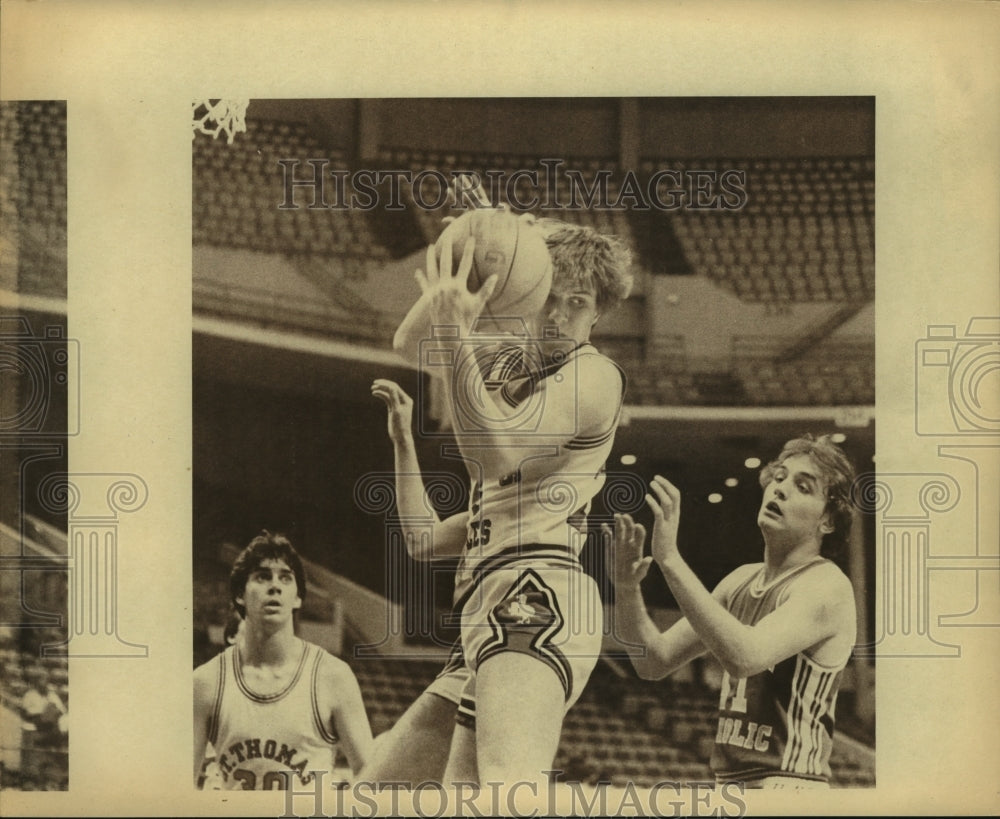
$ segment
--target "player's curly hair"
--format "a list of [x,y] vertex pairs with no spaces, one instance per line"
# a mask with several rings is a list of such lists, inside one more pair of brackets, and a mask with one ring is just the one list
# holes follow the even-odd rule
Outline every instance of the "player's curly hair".
[[631,271],[631,252],[625,243],[616,236],[599,233],[591,227],[570,224],[551,218],[541,218],[536,223],[544,236],[553,264],[553,283],[593,284],[598,311],[602,313],[627,299],[633,286],[634,277]]
[[241,618],[246,617],[246,609],[242,604],[237,602],[237,598],[244,595],[247,581],[252,573],[266,560],[283,560],[294,573],[299,598],[304,602],[306,595],[306,583],[304,566],[300,557],[291,543],[284,535],[272,533],[265,529],[249,543],[234,562],[229,579],[230,595],[233,606]]
[[797,455],[806,455],[812,458],[819,468],[826,502],[825,511],[830,515],[833,531],[825,535],[821,544],[821,555],[841,564],[845,557],[845,549],[853,520],[851,491],[855,478],[855,470],[842,449],[833,442],[830,435],[823,435],[817,438],[808,433],[786,443],[778,457],[762,468],[759,477],[761,488],[766,487],[773,477],[776,470],[788,459]]

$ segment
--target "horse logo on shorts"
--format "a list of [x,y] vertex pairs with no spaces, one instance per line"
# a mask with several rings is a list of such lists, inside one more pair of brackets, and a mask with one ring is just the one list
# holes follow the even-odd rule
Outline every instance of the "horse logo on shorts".
[[[529,568],[521,571],[518,578],[499,598],[499,602],[486,610],[488,629],[479,629],[476,633],[480,640],[471,640],[467,655],[476,658],[473,670],[490,656],[503,651],[519,652],[537,658],[551,667],[559,677],[567,696],[572,692],[573,670],[559,646],[568,638],[557,592],[537,570]],[[565,578],[565,570],[559,569],[554,572],[560,580]]]
[[555,621],[556,615],[549,606],[545,595],[540,590],[529,590],[518,593],[514,596],[503,601],[494,608],[494,615],[498,622],[507,625],[539,626],[548,625]]

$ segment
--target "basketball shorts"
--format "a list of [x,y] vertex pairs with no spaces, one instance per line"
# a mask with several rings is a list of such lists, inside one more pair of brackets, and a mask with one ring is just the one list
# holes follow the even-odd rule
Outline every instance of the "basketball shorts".
[[518,561],[484,573],[461,609],[461,645],[465,666],[471,673],[463,689],[457,717],[460,724],[472,725],[475,711],[475,670],[488,659],[504,652],[519,652],[533,657],[549,666],[562,683],[566,711],[578,700],[600,655],[603,627],[603,609],[597,584],[577,563],[548,564],[544,562]]
[[452,702],[457,706],[461,700],[462,693],[472,673],[465,663],[462,648],[461,640],[457,640],[453,645],[445,665],[441,671],[425,690],[426,692],[438,695]]

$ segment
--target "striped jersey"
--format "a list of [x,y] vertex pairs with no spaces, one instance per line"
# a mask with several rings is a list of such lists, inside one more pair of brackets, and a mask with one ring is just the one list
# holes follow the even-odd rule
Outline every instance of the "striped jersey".
[[[208,736],[217,754],[217,762],[223,789],[266,790],[281,790],[312,782],[312,770],[332,771],[334,767],[337,737],[318,710],[317,687],[324,650],[302,640],[302,653],[295,671],[287,685],[279,691],[264,695],[252,690],[243,676],[238,645],[231,646],[218,656],[219,669],[217,687]],[[292,774],[298,782],[288,782]]]
[[[525,556],[557,565],[579,566],[578,558],[586,537],[586,519],[592,500],[605,484],[605,464],[612,448],[619,420],[624,389],[607,399],[613,403],[613,411],[600,429],[567,429],[571,436],[563,445],[539,445],[537,455],[527,455],[517,470],[498,479],[472,482],[466,547],[456,575],[456,600],[461,599],[480,573]],[[592,365],[595,358],[607,361],[591,344],[585,343],[536,372],[524,367],[516,347],[500,351],[485,374],[486,387],[500,401],[517,410],[533,411],[533,403],[544,399],[545,380],[558,377],[562,368]]]
[[[747,780],[767,776],[790,776],[827,782],[831,774],[829,762],[832,750],[836,699],[846,661],[837,667],[825,667],[801,652],[751,677],[734,679],[724,672],[720,696],[718,722],[711,766],[718,780]],[[730,593],[727,607],[743,624],[754,625],[781,605],[795,581],[808,571],[829,561],[818,558],[787,572],[765,586],[763,565]]]

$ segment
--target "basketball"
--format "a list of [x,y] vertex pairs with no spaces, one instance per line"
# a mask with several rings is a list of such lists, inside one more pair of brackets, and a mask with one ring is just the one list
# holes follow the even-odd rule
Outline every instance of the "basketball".
[[534,316],[542,309],[550,291],[552,280],[552,263],[542,232],[533,222],[502,209],[481,209],[468,211],[448,225],[436,242],[436,252],[439,260],[443,244],[451,238],[453,258],[452,272],[457,270],[468,238],[473,235],[476,241],[473,261],[468,280],[469,290],[474,293],[495,273],[498,277],[497,284],[483,311],[483,316],[490,318]]

